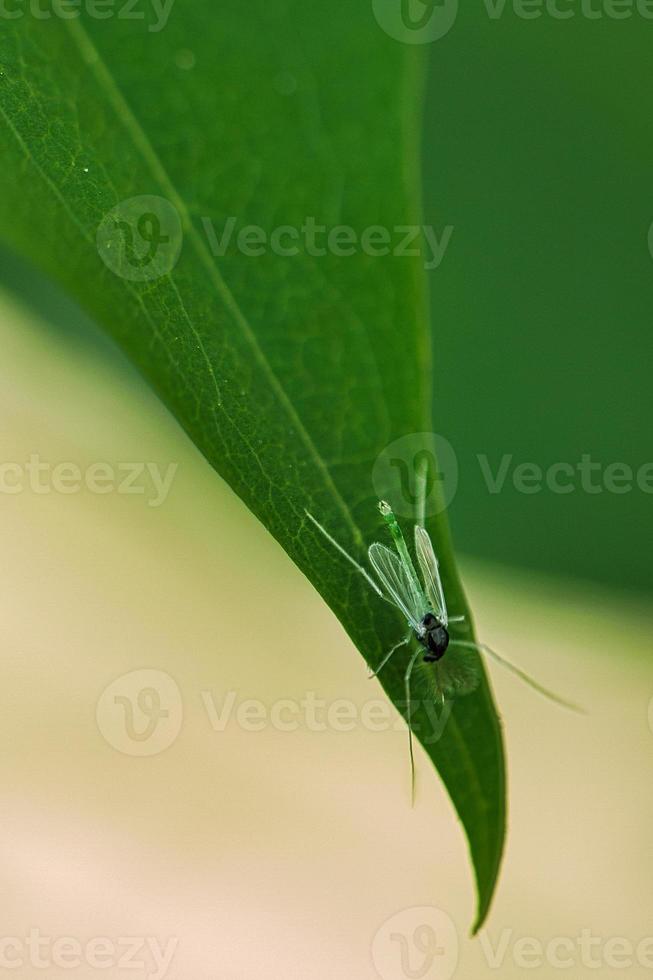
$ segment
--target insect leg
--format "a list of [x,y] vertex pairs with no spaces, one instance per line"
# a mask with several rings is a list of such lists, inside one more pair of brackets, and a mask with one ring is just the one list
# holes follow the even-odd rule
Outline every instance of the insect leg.
[[383,599],[387,599],[379,587],[369,574],[326,530],[306,509],[305,513],[311,521],[337,551],[347,559],[366,580],[376,593]]
[[475,650],[486,654],[502,666],[517,676],[532,688],[545,697],[562,706],[578,713],[585,713],[584,709],[562,698],[541,685],[521,669],[497,653],[485,644],[480,644],[469,641],[452,640],[448,646],[453,647],[457,646]]
[[392,647],[392,649],[386,654],[378,668],[370,674],[370,679],[375,678],[389,661],[395,652],[401,647],[409,644],[412,638],[413,634],[411,629],[405,637]]
[[466,621],[466,616],[462,615],[458,616],[448,617],[448,623],[458,623]]
[[411,805],[414,805],[415,797],[415,767],[413,745],[413,737],[411,712],[411,693],[410,682],[413,669],[416,662],[421,652],[419,647],[412,656],[405,673],[405,687],[407,720],[409,739],[409,749],[411,773]]

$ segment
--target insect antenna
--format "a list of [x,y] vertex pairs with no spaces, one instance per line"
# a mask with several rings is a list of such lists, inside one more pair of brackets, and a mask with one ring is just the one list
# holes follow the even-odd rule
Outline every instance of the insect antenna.
[[327,540],[365,579],[379,597],[387,601],[387,598],[376,583],[369,574],[321,524],[317,520],[311,513],[305,510],[306,515]]

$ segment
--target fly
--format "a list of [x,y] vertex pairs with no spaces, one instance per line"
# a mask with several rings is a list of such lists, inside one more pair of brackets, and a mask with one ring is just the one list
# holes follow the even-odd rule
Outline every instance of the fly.
[[[411,681],[416,665],[424,675],[434,697],[441,705],[471,693],[479,686],[481,678],[477,655],[486,654],[546,697],[573,710],[580,710],[546,689],[527,674],[484,644],[451,636],[450,626],[465,622],[466,616],[449,616],[438,560],[430,537],[424,526],[423,497],[418,512],[421,522],[414,525],[414,551],[420,572],[418,576],[403,533],[390,505],[384,501],[379,502],[379,510],[393,540],[396,552],[376,541],[368,548],[368,557],[376,579],[346,551],[307,510],[306,515],[333,547],[355,567],[379,597],[400,611],[409,627],[407,634],[386,654],[372,676],[377,676],[398,650],[416,641],[416,648],[409,658],[404,675],[412,773],[414,778],[411,714]],[[426,473],[422,472],[420,482],[423,492],[426,484]]]

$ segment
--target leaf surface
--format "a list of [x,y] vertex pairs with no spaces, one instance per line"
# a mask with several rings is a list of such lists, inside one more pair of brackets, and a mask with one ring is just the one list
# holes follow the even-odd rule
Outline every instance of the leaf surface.
[[[375,460],[394,439],[431,429],[430,351],[423,257],[392,254],[411,226],[419,225],[419,132],[423,53],[384,34],[366,3],[275,0],[177,0],[163,29],[153,8],[143,20],[23,16],[4,24],[0,44],[0,137],[5,158],[0,181],[0,232],[11,246],[54,277],[106,329],[139,367],[207,458],[292,557],[329,604],[369,664],[378,663],[406,626],[306,520],[307,509],[362,563],[368,543],[383,536],[373,475]],[[413,723],[449,792],[469,840],[479,893],[477,927],[484,919],[494,890],[505,836],[504,764],[499,723],[485,679],[477,692],[457,703],[440,739],[434,742],[422,707]],[[452,614],[466,611],[444,515],[429,520]],[[338,242],[327,249],[327,230],[343,225],[354,229],[360,242],[364,229],[382,228],[390,239],[387,256]],[[404,655],[400,652],[380,676],[389,697],[404,712]],[[237,237],[249,224],[270,233],[286,227],[274,248],[262,246],[257,231]]]

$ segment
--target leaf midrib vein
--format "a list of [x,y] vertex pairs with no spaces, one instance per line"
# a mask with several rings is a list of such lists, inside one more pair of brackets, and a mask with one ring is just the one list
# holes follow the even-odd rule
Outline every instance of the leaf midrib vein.
[[[253,352],[259,365],[268,378],[277,397],[293,423],[326,483],[337,505],[350,528],[359,546],[363,546],[363,538],[350,510],[336,486],[326,464],[264,353],[251,326],[209,254],[191,219],[185,202],[173,184],[152,144],[126,101],[115,80],[79,20],[66,20],[66,24],[78,48],[80,56],[93,72],[100,86],[104,89],[115,112],[156,179],[181,216],[186,232],[218,295],[238,326]],[[210,370],[213,380],[217,383],[211,365]]]

